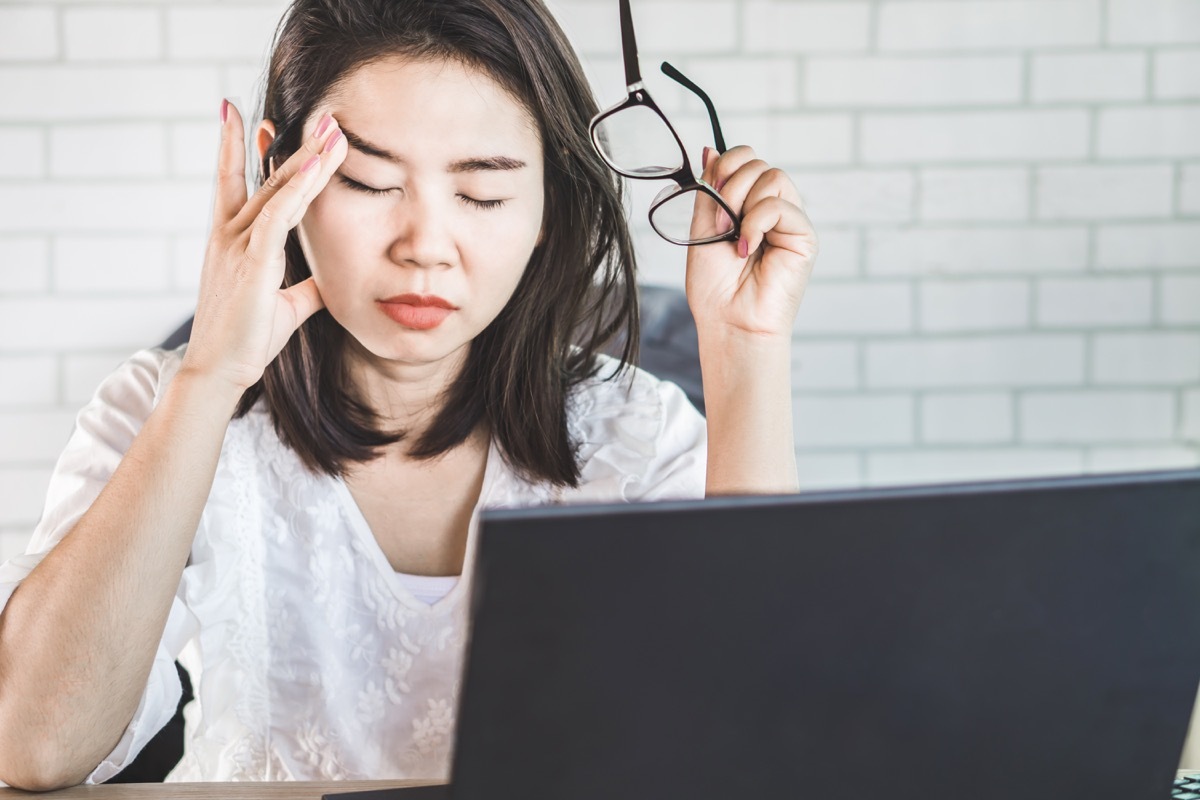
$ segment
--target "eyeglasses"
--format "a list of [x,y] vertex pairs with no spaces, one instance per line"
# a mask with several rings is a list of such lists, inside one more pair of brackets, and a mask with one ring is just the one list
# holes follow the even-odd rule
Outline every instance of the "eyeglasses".
[[[649,220],[654,230],[667,241],[686,246],[738,240],[740,234],[737,214],[712,186],[695,176],[681,138],[646,90],[641,78],[629,0],[619,0],[624,64],[628,94],[625,100],[596,115],[590,123],[591,142],[608,166],[625,177],[647,180],[670,180],[674,183],[655,196],[649,211]],[[722,154],[726,148],[714,106],[706,93],[669,63],[662,62],[662,72],[700,97],[708,111],[717,152]],[[717,221],[692,221],[697,192],[709,196],[725,213],[719,226]]]

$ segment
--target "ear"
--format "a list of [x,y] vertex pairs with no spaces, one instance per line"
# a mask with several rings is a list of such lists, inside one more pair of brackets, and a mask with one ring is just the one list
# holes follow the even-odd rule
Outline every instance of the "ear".
[[[268,148],[275,138],[276,130],[272,120],[264,120],[259,123],[256,129],[254,137],[258,158],[260,163]],[[270,168],[274,169],[273,159]]]

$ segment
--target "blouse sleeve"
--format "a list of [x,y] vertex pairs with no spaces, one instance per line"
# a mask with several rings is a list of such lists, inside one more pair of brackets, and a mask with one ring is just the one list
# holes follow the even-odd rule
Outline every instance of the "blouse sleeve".
[[[66,536],[102,490],[155,405],[162,388],[178,367],[181,351],[155,349],[138,352],[101,383],[91,401],[77,415],[73,431],[52,472],[43,513],[25,553],[0,565],[0,614],[20,584],[56,544]],[[139,706],[116,747],[85,780],[85,784],[100,783],[114,776],[130,763],[154,735],[174,716],[182,692],[174,662],[181,648],[194,633],[195,622],[178,594],[174,600]]]
[[707,423],[678,386],[633,366],[614,379],[601,379],[611,373],[611,366],[603,367],[599,378],[586,382],[575,394],[571,419],[582,465],[581,485],[578,499],[600,501],[643,501],[704,498],[705,493],[707,454]]

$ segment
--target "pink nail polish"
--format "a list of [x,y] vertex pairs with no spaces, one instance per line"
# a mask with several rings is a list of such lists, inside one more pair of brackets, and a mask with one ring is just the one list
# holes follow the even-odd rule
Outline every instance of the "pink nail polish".
[[220,116],[222,125],[226,123],[228,116],[228,112],[229,104],[228,100],[223,98],[220,112]]
[[711,156],[712,149],[706,145],[703,150],[702,157],[702,168],[707,169]]
[[329,153],[335,146],[342,136],[340,129],[332,135],[326,143],[323,149],[323,153]]
[[313,156],[301,167],[300,172],[302,173],[310,171],[320,160],[319,156]]
[[332,120],[331,115],[327,113],[320,122],[315,132],[314,137],[319,139],[327,129]]
[[738,251],[739,257],[744,259],[748,257],[748,243],[747,238],[743,237],[739,238],[738,247]]

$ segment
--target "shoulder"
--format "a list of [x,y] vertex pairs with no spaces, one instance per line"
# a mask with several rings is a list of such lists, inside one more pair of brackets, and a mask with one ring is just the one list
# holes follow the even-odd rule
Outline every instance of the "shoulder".
[[702,496],[707,442],[705,420],[678,386],[630,364],[622,369],[619,360],[600,355],[598,372],[575,386],[568,397],[568,427],[579,454],[582,489],[608,488],[587,499],[648,499],[652,496]]

